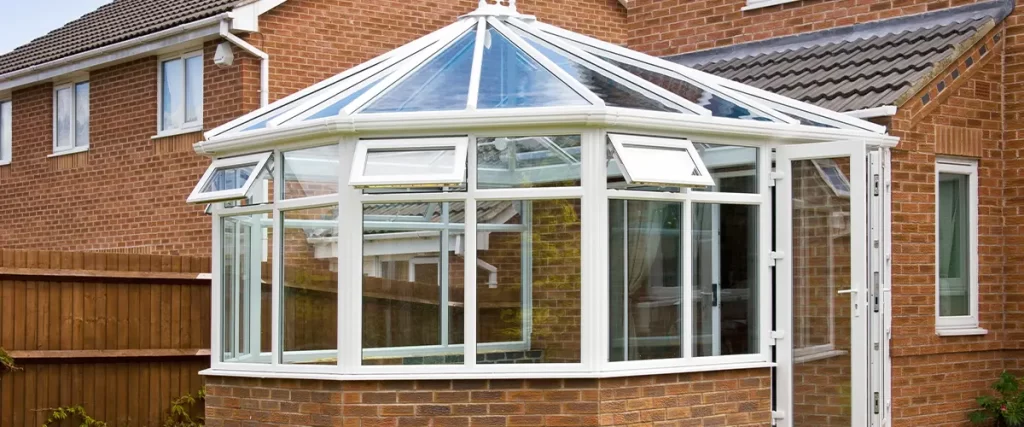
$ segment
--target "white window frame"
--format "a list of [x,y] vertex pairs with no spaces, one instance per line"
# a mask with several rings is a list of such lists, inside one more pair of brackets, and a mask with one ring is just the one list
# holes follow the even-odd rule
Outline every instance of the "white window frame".
[[765,8],[778,5],[794,2],[798,0],[747,0],[747,4],[740,10],[744,11]]
[[[469,142],[469,136],[456,137],[399,139],[359,140],[356,147],[349,184],[357,188],[418,187],[428,187],[459,186],[466,182],[466,164]],[[443,174],[413,174],[386,176],[365,176],[365,169],[368,153],[372,151],[402,151],[433,150],[437,149],[452,149],[455,154],[454,166],[451,170]]]
[[[983,334],[987,332],[979,327],[979,294],[978,273],[979,267],[978,244],[978,160],[957,158],[940,158],[936,158],[935,187],[935,266],[936,279],[935,290],[935,310],[936,330],[938,335],[960,335]],[[939,246],[940,210],[940,174],[948,174],[965,175],[969,177],[968,190],[968,219],[969,245],[966,252],[971,255],[968,261],[968,278],[969,306],[970,314],[966,316],[942,316],[940,312],[941,285],[940,270],[940,261],[941,255]]]
[[[691,141],[680,138],[667,138],[608,133],[608,137],[615,149],[615,156],[622,168],[621,172],[628,183],[644,185],[648,184],[653,185],[684,186],[682,187],[697,186],[702,187],[715,185],[714,180]],[[659,149],[684,151],[691,159],[700,176],[680,176],[673,170],[667,171],[651,168],[637,159],[632,159],[627,146],[636,146],[651,149]]]
[[[255,154],[214,160],[207,169],[186,201],[191,204],[218,202],[241,199],[245,197],[273,154],[272,152],[266,152]],[[203,191],[217,170],[245,165],[256,163],[256,167],[241,188],[208,192]]]
[[[90,141],[88,140],[81,146],[77,140],[77,104],[78,100],[77,91],[78,84],[88,84],[91,82],[87,79],[77,79],[70,82],[54,86],[52,90],[52,151],[53,155],[69,154],[87,151],[89,147]],[[71,94],[71,107],[69,139],[70,143],[68,147],[58,147],[58,92],[65,89],[70,90]],[[89,86],[89,103],[91,104],[91,83]],[[91,106],[89,104],[90,116],[91,121]]]
[[[182,84],[180,91],[182,95],[182,109],[186,109],[185,94],[187,90],[187,69],[185,66],[185,61],[190,58],[198,56],[203,57],[203,52],[201,49],[178,54],[163,56],[159,57],[157,63],[157,136],[159,137],[199,131],[203,130],[203,118],[205,109],[205,63],[201,61],[202,64],[201,81],[203,81],[203,96],[200,100],[198,113],[195,121],[188,122],[184,121],[179,128],[164,129],[163,122],[163,84],[164,80],[163,69],[163,64],[169,61],[180,60],[182,63],[182,71],[183,75]],[[182,111],[183,121],[186,112]]]
[[11,99],[0,99],[0,166],[7,165],[12,162],[13,116],[13,104]]

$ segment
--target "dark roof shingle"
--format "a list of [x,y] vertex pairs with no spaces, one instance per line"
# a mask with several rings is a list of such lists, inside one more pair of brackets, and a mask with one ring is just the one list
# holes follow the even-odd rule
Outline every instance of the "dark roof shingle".
[[849,111],[895,104],[900,97],[917,84],[931,77],[936,67],[962,52],[966,44],[1004,18],[1012,6],[1012,2],[997,0],[958,8],[829,30],[679,55],[668,59],[719,76],[836,111]]
[[0,75],[44,63],[173,27],[229,11],[240,0],[114,0],[114,1],[12,51],[0,56]]

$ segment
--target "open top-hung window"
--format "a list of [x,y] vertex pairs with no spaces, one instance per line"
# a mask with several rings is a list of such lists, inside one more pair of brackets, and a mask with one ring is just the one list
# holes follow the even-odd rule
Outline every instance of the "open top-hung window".
[[453,187],[462,185],[465,181],[466,173],[466,163],[469,137],[455,137],[404,139],[361,140],[357,144],[350,181],[351,186],[362,188],[411,187]]
[[214,160],[188,198],[188,203],[202,203],[221,202],[248,198],[254,185],[261,177],[269,179],[272,161],[270,152],[227,158]]
[[637,185],[682,186],[715,186],[714,181],[690,140],[618,134],[609,134],[608,137],[614,148],[616,158],[627,183]]

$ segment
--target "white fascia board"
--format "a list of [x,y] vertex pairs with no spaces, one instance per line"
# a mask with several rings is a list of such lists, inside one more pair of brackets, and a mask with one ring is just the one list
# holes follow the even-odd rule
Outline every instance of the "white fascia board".
[[229,14],[225,13],[165,30],[66,57],[45,63],[0,75],[0,92],[49,80],[77,72],[125,61],[186,43],[214,38],[218,35],[220,21],[229,19]]
[[897,111],[897,107],[893,105],[886,105],[888,106],[883,106],[844,112],[843,114],[860,119],[865,119],[885,117],[890,117],[895,115]]
[[596,106],[525,108],[515,112],[489,110],[362,114],[353,116],[325,118],[272,129],[265,129],[230,135],[194,144],[193,148],[198,154],[219,156],[254,152],[286,143],[307,140],[319,137],[337,137],[345,134],[388,135],[420,133],[424,135],[442,135],[453,132],[463,133],[489,129],[516,129],[557,126],[600,127],[628,129],[634,132],[668,132],[684,135],[719,135],[731,138],[792,143],[823,142],[843,140],[857,140],[872,146],[893,147],[899,142],[898,137],[863,130],[823,128],[788,124],[658,112]]

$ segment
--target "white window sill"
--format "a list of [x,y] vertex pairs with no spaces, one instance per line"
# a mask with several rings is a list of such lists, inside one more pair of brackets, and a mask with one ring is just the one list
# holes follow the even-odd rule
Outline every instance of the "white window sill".
[[748,1],[748,5],[742,8],[741,11],[746,11],[753,10],[770,7],[783,4],[794,2],[799,0],[770,0],[766,1],[759,1],[755,3],[751,4]]
[[86,152],[89,150],[89,146],[79,147],[58,152],[51,154],[46,157],[50,158]]
[[0,166],[6,166],[11,164],[11,160],[0,160]]
[[985,335],[989,332],[987,330],[979,327],[968,327],[966,328],[940,328],[936,329],[936,334],[941,337],[954,336],[976,336]]
[[167,130],[159,132],[154,136],[150,139],[158,139],[180,135],[198,132],[200,132],[204,129],[200,123],[199,125],[187,127],[188,128],[175,129]]

